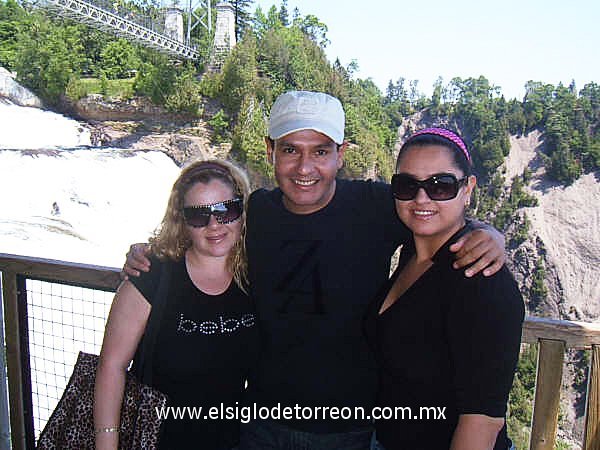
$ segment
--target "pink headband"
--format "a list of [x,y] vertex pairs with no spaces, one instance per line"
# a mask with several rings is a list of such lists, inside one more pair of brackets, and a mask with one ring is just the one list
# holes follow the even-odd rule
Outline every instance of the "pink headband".
[[460,148],[464,154],[468,162],[471,163],[471,157],[466,145],[460,136],[453,132],[444,128],[435,127],[431,128],[426,128],[418,131],[411,135],[405,143],[405,145],[409,142],[414,138],[421,135],[427,134],[436,135],[444,138],[449,140]]

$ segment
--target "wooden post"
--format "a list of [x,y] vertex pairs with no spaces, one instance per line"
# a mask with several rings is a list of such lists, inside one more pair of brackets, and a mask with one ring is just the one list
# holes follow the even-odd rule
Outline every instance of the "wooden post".
[[11,435],[13,450],[26,450],[26,435],[24,417],[24,412],[21,357],[19,326],[18,301],[17,276],[14,272],[2,271],[2,283],[3,289],[6,348],[10,411]]
[[555,444],[559,409],[559,401],[565,350],[565,343],[560,341],[541,339],[539,343],[538,361],[535,396],[530,445],[530,450],[553,450]]
[[588,379],[588,387],[586,403],[586,421],[583,450],[600,450],[600,345],[592,345],[592,355]]

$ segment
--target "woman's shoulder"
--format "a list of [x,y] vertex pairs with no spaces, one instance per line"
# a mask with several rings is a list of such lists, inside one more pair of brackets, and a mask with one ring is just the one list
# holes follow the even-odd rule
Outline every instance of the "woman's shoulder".
[[452,275],[454,287],[452,291],[456,301],[463,303],[481,306],[489,310],[499,310],[508,309],[518,312],[524,312],[524,302],[519,288],[517,283],[509,269],[504,265],[501,269],[494,274],[489,276],[485,276],[481,273],[468,278],[464,274],[464,269],[454,270]]
[[178,262],[170,259],[153,254],[149,255],[150,267],[148,272],[140,272],[140,277],[129,277],[129,279],[145,298],[150,303],[152,303],[152,299],[159,285],[161,276],[163,276],[164,268],[168,268],[172,273]]

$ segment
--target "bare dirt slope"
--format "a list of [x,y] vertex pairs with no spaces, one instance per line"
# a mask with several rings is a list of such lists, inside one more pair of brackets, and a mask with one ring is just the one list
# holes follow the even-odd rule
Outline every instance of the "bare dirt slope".
[[533,175],[528,188],[538,199],[539,203],[537,207],[525,208],[525,212],[531,223],[530,231],[532,238],[539,237],[546,250],[546,261],[552,265],[549,269],[557,275],[559,287],[550,293],[555,298],[561,318],[590,321],[600,320],[600,174],[586,174],[568,187],[559,186],[548,181],[545,177],[545,171],[540,162],[541,137],[539,132],[535,131],[524,137],[511,137],[511,151],[505,162],[507,184],[527,167],[532,171]]

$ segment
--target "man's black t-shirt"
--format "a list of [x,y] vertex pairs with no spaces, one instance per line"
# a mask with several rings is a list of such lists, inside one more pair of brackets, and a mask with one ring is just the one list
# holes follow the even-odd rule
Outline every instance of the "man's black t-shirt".
[[[208,295],[197,288],[189,277],[184,260],[164,262],[152,257],[150,272],[129,279],[150,303],[158,286],[162,264],[172,264],[172,272],[164,314],[160,326],[153,358],[153,385],[169,397],[169,406],[203,407],[202,415],[208,415],[208,406],[235,406],[237,402],[241,403],[244,386],[250,367],[256,360],[258,336],[253,304],[248,296],[241,291],[233,280],[225,292],[219,295]],[[199,419],[175,420],[171,417],[166,423],[160,441],[160,450],[170,449],[199,448],[210,450],[230,449],[237,444],[239,437],[239,421],[207,420]]]
[[[262,341],[256,376],[251,380],[249,398],[260,405],[348,407],[363,406],[367,415],[374,404],[377,381],[377,371],[374,356],[366,342],[363,331],[364,316],[369,302],[388,278],[391,256],[401,242],[405,242],[411,235],[397,217],[389,185],[367,181],[337,180],[335,196],[326,207],[312,214],[300,215],[291,213],[283,206],[281,190],[258,190],[251,195],[248,207],[247,245],[251,294],[256,303]],[[368,424],[368,420],[304,420],[287,422],[291,427],[316,432],[331,432],[352,430]]]
[[[387,309],[379,316],[381,306],[399,272],[414,253],[412,242],[403,249],[398,269],[370,306],[366,328],[369,339],[376,346],[380,372],[380,386],[378,396],[378,407],[390,407],[392,412],[399,407],[407,408],[395,419],[376,421],[377,438],[387,450],[399,450],[417,448],[424,450],[448,449],[460,414],[482,414],[494,417],[504,417],[508,398],[519,353],[524,306],[518,287],[506,266],[489,278],[479,274],[471,278],[466,278],[463,271],[451,268],[454,256],[448,249],[455,235],[433,257],[434,264]],[[510,446],[505,426],[498,435],[495,448],[505,450]]]

